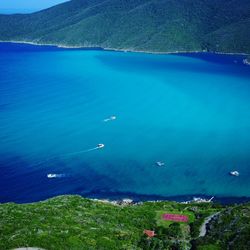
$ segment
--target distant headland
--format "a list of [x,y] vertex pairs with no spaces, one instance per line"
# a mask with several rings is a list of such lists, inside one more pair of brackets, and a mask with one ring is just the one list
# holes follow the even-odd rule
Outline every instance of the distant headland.
[[222,53],[241,53],[250,54],[250,48],[249,39],[250,35],[250,13],[249,15],[250,2],[246,1],[238,2],[234,1],[228,2],[227,0],[217,1],[206,0],[200,1],[195,0],[187,1],[160,1],[156,0],[120,1],[111,1],[97,0],[93,1],[74,0],[31,14],[0,15],[0,41],[15,41],[39,44],[48,44],[72,48],[82,48],[97,47],[115,50],[158,53],[189,52],[200,52],[204,51]]

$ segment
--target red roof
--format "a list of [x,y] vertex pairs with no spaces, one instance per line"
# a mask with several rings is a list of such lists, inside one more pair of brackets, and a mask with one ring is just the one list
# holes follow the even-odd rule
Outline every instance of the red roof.
[[148,230],[144,230],[144,234],[146,234],[149,238],[150,236],[150,238],[155,236],[156,235],[154,231]]
[[163,220],[171,221],[182,222],[188,222],[188,216],[184,215],[176,214],[163,214],[162,219],[163,217]]

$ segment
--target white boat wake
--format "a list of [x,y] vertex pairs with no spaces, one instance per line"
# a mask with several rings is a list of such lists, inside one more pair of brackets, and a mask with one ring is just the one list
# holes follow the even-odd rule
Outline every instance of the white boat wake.
[[[99,149],[104,148],[105,145],[103,144],[99,144],[95,147],[90,149],[79,151],[74,152],[65,154],[61,156],[61,158],[63,157],[67,157],[76,155],[80,154],[85,153]],[[67,174],[63,174],[49,173],[48,175],[47,173],[47,178],[52,179],[58,178],[62,178],[69,177],[69,175]],[[48,162],[50,160],[55,159],[55,157],[48,159],[42,163]],[[40,162],[39,164],[41,164]]]
[[49,162],[58,158],[63,158],[77,155],[82,154],[96,150],[104,148],[105,145],[103,144],[98,144],[96,147],[84,150],[78,151],[73,152],[64,154],[63,155],[55,156],[48,158],[47,159],[36,163],[31,166],[36,166],[44,164]]
[[65,157],[76,155],[85,153],[96,150],[103,148],[105,145],[103,144],[99,144],[95,147],[90,149],[79,151],[74,152],[65,154],[60,157],[64,157],[67,156]]

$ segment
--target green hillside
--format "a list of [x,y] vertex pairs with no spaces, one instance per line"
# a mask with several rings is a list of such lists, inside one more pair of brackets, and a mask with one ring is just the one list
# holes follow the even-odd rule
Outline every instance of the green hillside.
[[212,220],[208,227],[207,235],[203,238],[197,239],[194,245],[194,249],[198,249],[200,250],[204,249],[209,249],[208,246],[215,247],[211,249],[230,249],[245,250],[249,249],[250,243],[250,205],[238,205],[240,206],[228,207],[221,212],[216,219]]
[[[60,196],[42,202],[27,204],[19,204],[9,203],[0,205],[0,250],[6,250],[21,247],[40,247],[49,250],[68,249],[77,249],[81,250],[100,249],[106,250],[119,249],[129,250],[142,249],[178,249],[182,250],[187,249],[225,249],[240,250],[249,245],[250,237],[249,231],[250,229],[250,204],[223,207],[219,205],[208,203],[199,204],[195,203],[187,204],[182,204],[174,202],[148,202],[132,205],[116,205],[99,201],[95,201],[83,198],[79,196]],[[165,221],[161,218],[164,213],[179,214],[188,216],[189,222],[173,222]],[[219,212],[209,225],[206,237],[199,237],[200,226],[209,215],[213,215]],[[149,238],[143,233],[145,229],[150,230],[154,230],[157,235],[153,238]],[[225,247],[230,245],[230,249]]]
[[184,51],[199,51],[206,50],[224,52],[250,53],[250,0],[198,0],[73,0],[33,14],[17,15],[0,15],[0,40],[5,41],[21,41],[69,46],[87,46],[131,50],[163,52]]

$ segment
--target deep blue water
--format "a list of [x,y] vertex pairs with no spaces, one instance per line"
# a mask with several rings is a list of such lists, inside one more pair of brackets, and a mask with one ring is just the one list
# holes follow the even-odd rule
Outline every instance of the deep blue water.
[[[221,197],[250,197],[250,67],[242,65],[243,56],[232,56],[205,54],[156,55],[137,53],[127,53],[97,50],[70,50],[47,47],[2,43],[0,48],[0,202],[27,202],[40,200],[60,194],[79,194],[90,197],[100,197],[104,198],[128,196],[143,197],[190,197],[194,194]],[[237,169],[240,173],[240,177],[231,177],[228,172]],[[155,161],[165,161],[165,167],[156,167]],[[105,148],[87,151],[96,147],[100,143],[105,143]],[[46,178],[49,173],[62,175],[58,178]],[[117,120],[103,121],[113,115],[117,116]]]

